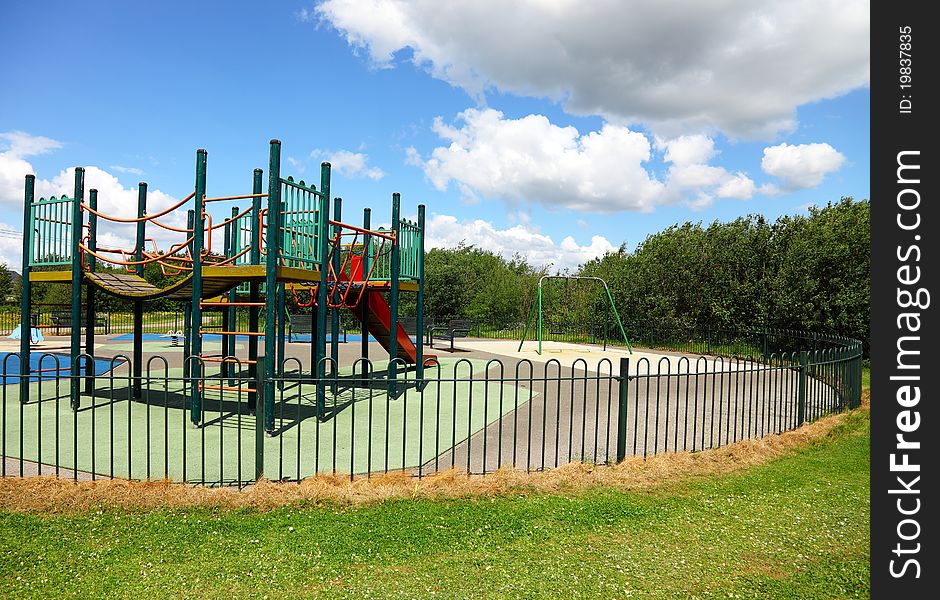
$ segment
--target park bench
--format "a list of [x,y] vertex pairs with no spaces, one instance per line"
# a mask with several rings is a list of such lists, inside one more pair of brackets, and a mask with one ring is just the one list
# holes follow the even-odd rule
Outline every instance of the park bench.
[[428,329],[428,340],[430,348],[434,347],[433,343],[435,339],[440,340],[450,340],[450,350],[454,351],[454,338],[468,337],[471,326],[470,320],[461,319],[449,320],[446,325],[431,325]]
[[[309,334],[313,334],[313,316],[309,314],[290,314],[289,319],[287,338],[288,336],[288,342],[294,342],[294,335]],[[341,318],[338,333],[342,334],[341,342],[347,342],[347,332],[344,326],[345,324]],[[329,314],[326,320],[326,334],[332,334],[332,320]]]
[[[72,323],[70,311],[54,311],[50,313],[51,324],[55,329],[55,335],[60,335],[60,328],[66,328],[70,329]],[[95,328],[103,327],[105,329],[104,333],[109,333],[109,325],[107,315],[96,315]],[[84,317],[80,322],[80,326],[84,328]]]

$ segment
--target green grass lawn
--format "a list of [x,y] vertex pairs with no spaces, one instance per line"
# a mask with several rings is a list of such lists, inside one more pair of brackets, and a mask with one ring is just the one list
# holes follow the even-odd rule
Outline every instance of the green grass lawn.
[[542,596],[605,597],[825,598],[868,597],[869,587],[869,413],[856,411],[824,440],[792,455],[734,475],[674,483],[644,493],[598,489],[569,496],[547,495],[436,501],[391,501],[368,507],[307,506],[269,511],[179,510],[138,513],[109,512],[66,516],[0,513],[0,597],[169,597],[192,596],[225,598],[322,596],[339,597],[499,597]]

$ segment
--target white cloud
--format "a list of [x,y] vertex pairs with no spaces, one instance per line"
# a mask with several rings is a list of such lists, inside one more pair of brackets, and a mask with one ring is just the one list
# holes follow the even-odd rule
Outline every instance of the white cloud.
[[112,165],[107,168],[113,171],[121,173],[138,175],[142,175],[145,173],[142,169],[134,167],[129,167],[117,165]]
[[706,163],[714,157],[716,153],[713,140],[709,137],[702,134],[680,136],[670,140],[657,139],[657,146],[665,149],[664,160],[680,166],[699,163]]
[[661,194],[663,186],[643,168],[642,163],[651,159],[651,148],[646,136],[623,127],[605,125],[601,130],[582,135],[573,127],[557,127],[542,115],[529,115],[520,119],[506,119],[498,110],[469,109],[457,115],[460,127],[448,125],[438,118],[433,129],[448,145],[435,148],[427,160],[421,160],[415,151],[409,149],[408,162],[420,164],[431,183],[439,190],[445,190],[453,180],[464,193],[516,201],[528,201],[580,210],[611,212],[625,209],[650,210]]
[[537,267],[551,265],[553,270],[574,270],[583,263],[609,252],[615,252],[616,248],[604,237],[595,234],[588,245],[580,245],[569,235],[558,244],[549,236],[533,230],[521,224],[505,229],[497,229],[491,222],[480,219],[460,222],[455,216],[437,214],[430,219],[427,226],[428,236],[426,243],[428,248],[452,248],[463,242],[501,255],[507,258],[517,254],[523,257],[532,265]]
[[385,174],[380,168],[368,166],[368,156],[363,153],[356,153],[345,150],[334,151],[318,150],[311,152],[310,158],[322,159],[330,162],[333,172],[344,175],[351,178],[366,177],[373,180],[378,180],[383,178]]
[[558,127],[542,115],[529,115],[519,119],[508,119],[494,109],[468,109],[457,116],[458,125],[447,125],[439,118],[435,120],[434,130],[446,144],[434,149],[425,161],[413,147],[407,150],[406,162],[422,167],[426,176],[439,191],[455,183],[466,201],[478,202],[480,196],[592,212],[613,212],[625,210],[649,211],[659,204],[685,202],[701,207],[718,198],[749,199],[757,187],[744,172],[731,173],[722,167],[706,164],[718,155],[712,139],[703,135],[684,136],[670,140],[657,139],[655,147],[669,166],[664,182],[660,180],[644,165],[654,157],[653,148],[646,136],[625,127],[606,124],[599,130],[581,134],[575,127]]
[[0,146],[3,155],[13,158],[19,158],[44,154],[52,150],[57,149],[62,147],[62,143],[56,140],[42,136],[34,136],[21,131],[11,131],[9,132],[0,132],[0,139],[3,143]]
[[[480,97],[490,88],[514,94],[547,97],[560,101],[570,113],[602,116],[615,123],[642,123],[669,137],[718,129],[732,136],[768,139],[795,126],[795,108],[806,103],[832,97],[867,84],[870,78],[870,8],[867,0],[725,0],[721,2],[665,2],[653,0],[578,2],[571,0],[508,3],[496,0],[325,0],[314,8],[320,19],[334,27],[354,49],[364,49],[376,66],[390,67],[399,51],[410,50],[411,60],[437,77]],[[301,20],[310,20],[310,13],[302,13]]]
[[809,188],[818,186],[826,175],[839,169],[845,163],[845,157],[828,144],[822,143],[791,145],[785,143],[770,147],[764,149],[761,165],[763,172],[782,180],[784,187],[791,190]]
[[697,134],[666,140],[657,139],[657,147],[664,150],[664,161],[670,164],[667,176],[667,188],[666,195],[671,198],[685,198],[693,209],[700,209],[710,205],[716,198],[731,198],[743,200],[751,198],[755,192],[757,185],[743,172],[732,173],[722,167],[706,164],[718,155],[712,138],[701,134]]

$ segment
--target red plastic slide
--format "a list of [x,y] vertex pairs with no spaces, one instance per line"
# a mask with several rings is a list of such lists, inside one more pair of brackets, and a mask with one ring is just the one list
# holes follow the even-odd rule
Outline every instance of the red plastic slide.
[[[365,310],[365,318],[369,332],[387,351],[390,347],[390,329],[391,325],[390,314],[390,307],[379,291],[367,291],[362,300],[353,310],[361,320]],[[398,350],[397,357],[409,364],[415,364],[417,360],[415,344],[400,323],[397,326],[397,338]],[[433,357],[425,354],[425,360]]]

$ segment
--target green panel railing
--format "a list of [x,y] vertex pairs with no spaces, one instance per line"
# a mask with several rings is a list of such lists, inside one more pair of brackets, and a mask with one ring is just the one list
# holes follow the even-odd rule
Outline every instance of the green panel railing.
[[[422,232],[416,223],[403,219],[400,222],[398,241],[400,253],[400,279],[416,281],[419,277],[419,254],[421,250],[421,238]],[[372,280],[379,281],[389,281],[391,277],[391,254],[390,247],[387,243],[384,248],[373,238],[371,254],[375,263]],[[390,229],[378,228],[378,232],[389,233]]]
[[[370,241],[370,259],[374,265],[371,280],[374,281],[390,281],[391,277],[391,247],[389,243],[382,244],[382,240],[374,237]],[[374,230],[381,233],[390,233],[391,229],[379,228]]]
[[58,198],[54,196],[47,199],[40,199],[31,205],[31,231],[25,233],[32,238],[32,254],[30,258],[30,266],[70,266],[72,262],[72,212],[74,199],[63,196]]
[[324,224],[318,210],[318,206],[321,195],[312,185],[308,186],[303,180],[295,182],[291,176],[286,179],[281,179],[281,198],[283,217],[281,248],[281,265],[312,269],[318,265],[321,259],[317,242],[324,231]]
[[401,218],[400,222],[398,242],[400,250],[400,278],[416,280],[419,278],[419,257],[418,255],[421,250],[421,237],[422,233],[417,223],[409,221]]
[[250,211],[232,220],[232,224],[235,229],[234,243],[231,250],[231,256],[236,256],[235,265],[252,265],[251,252],[246,250],[250,249],[252,236],[252,214]]

